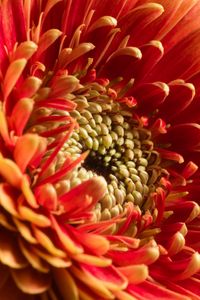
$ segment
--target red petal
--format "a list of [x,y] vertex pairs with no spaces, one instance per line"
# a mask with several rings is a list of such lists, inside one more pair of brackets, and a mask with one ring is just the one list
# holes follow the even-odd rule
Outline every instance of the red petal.
[[186,296],[182,295],[169,290],[163,286],[160,285],[152,282],[147,281],[138,285],[129,285],[127,291],[132,295],[136,297],[136,299],[141,300],[153,300],[157,298],[157,299],[162,300],[189,300],[191,299]]
[[107,185],[105,181],[102,177],[93,177],[93,178],[86,181],[71,190],[67,193],[61,196],[60,196],[59,200],[60,202],[63,206],[66,212],[77,210],[82,206],[84,206],[84,202],[89,198],[93,199],[92,200],[92,207],[96,202],[103,197],[106,192],[106,189]]

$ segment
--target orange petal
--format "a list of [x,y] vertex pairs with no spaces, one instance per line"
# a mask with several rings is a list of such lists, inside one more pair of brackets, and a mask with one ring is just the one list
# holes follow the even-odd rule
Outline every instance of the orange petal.
[[67,65],[83,55],[90,51],[94,49],[96,47],[91,43],[81,43],[76,47],[72,49],[70,48],[65,49],[65,52],[62,53],[62,57],[60,57],[60,63],[62,63],[62,67],[66,67]]
[[4,112],[3,111],[1,103],[0,106],[0,133],[5,142],[8,144],[10,143],[10,138],[9,133],[7,120]]
[[49,183],[45,183],[47,184],[42,185],[37,188],[35,193],[37,198],[38,203],[44,207],[51,211],[51,210],[55,211],[57,207],[57,194],[55,189],[53,185]]
[[37,255],[32,251],[31,251],[32,249],[21,239],[20,238],[19,243],[20,247],[23,254],[26,258],[32,267],[40,272],[44,273],[48,273],[49,271],[49,267],[47,263],[45,262]]
[[97,256],[102,255],[104,255],[109,250],[110,246],[110,244],[108,240],[104,237],[100,235],[90,233],[80,232],[78,231],[80,230],[77,230],[73,232],[76,238],[80,243],[90,249],[90,251],[97,255]]
[[29,134],[25,134],[17,139],[17,140],[14,151],[14,158],[17,164],[23,173],[29,164],[32,159],[37,155],[38,148],[40,147],[40,142],[44,139],[36,134],[32,134],[28,133]]
[[84,254],[78,254],[74,256],[73,255],[74,260],[90,265],[98,266],[101,267],[105,267],[111,265],[112,261],[111,260],[104,257],[99,257],[86,254],[82,253]]
[[16,270],[11,270],[11,273],[14,280],[19,289],[25,293],[30,294],[39,294],[44,292],[50,287],[50,283],[51,283],[49,275],[45,274],[42,274],[42,273],[30,268],[24,268],[26,269]]
[[114,296],[104,284],[99,280],[93,276],[88,273],[85,272],[80,269],[74,266],[71,267],[72,272],[74,275],[76,277],[90,288],[98,295],[106,299],[112,299],[116,298]]
[[[57,79],[52,85],[52,90],[50,96],[51,97],[66,97],[66,94],[70,93],[77,89],[79,84],[79,80],[74,76],[68,76],[64,75],[57,78]],[[74,102],[73,104],[75,104]]]
[[139,299],[132,296],[128,293],[124,291],[120,291],[116,293],[115,294],[117,298],[117,299],[122,300],[137,300]]
[[0,184],[0,203],[3,208],[10,214],[14,216],[19,216],[16,206],[16,201],[14,200],[15,198],[13,194],[12,196],[11,190],[9,186],[5,184]]
[[16,50],[14,54],[14,60],[20,59],[24,58],[28,60],[33,54],[37,49],[37,45],[34,42],[30,41],[26,41],[21,43],[20,43]]
[[74,280],[70,274],[66,269],[57,269],[57,268],[53,270],[54,279],[59,290],[59,291],[63,297],[63,299],[65,299],[67,294],[68,299],[73,300],[79,300],[79,294],[77,288],[77,286]]
[[36,248],[33,248],[32,246],[32,251],[37,255],[43,259],[47,262],[52,266],[56,268],[66,268],[70,266],[71,266],[71,261],[67,259],[63,259],[49,254]]
[[62,257],[62,258],[66,257],[66,253],[65,252],[61,250],[56,247],[51,239],[41,230],[36,227],[37,226],[32,225],[33,231],[36,238],[39,243],[51,254],[55,256]]
[[15,241],[14,237],[5,232],[6,233],[1,232],[0,239],[0,261],[11,268],[18,269],[26,267],[28,264],[27,260],[25,258],[22,254],[20,250],[16,240]]
[[20,89],[19,94],[20,98],[29,98],[29,99],[37,92],[40,87],[42,83],[42,80],[39,78],[34,76],[30,76],[26,78],[23,83],[20,87]]
[[0,173],[4,178],[6,181],[8,183],[13,186],[17,188],[20,188],[23,176],[21,171],[17,165],[12,160],[3,158],[4,157],[0,157]]
[[[83,202],[87,200],[87,198],[91,198],[93,201],[92,200],[92,205],[96,204],[97,201],[103,197],[106,192],[107,188],[107,184],[104,178],[100,176],[97,176],[84,182],[76,187],[72,189],[67,193],[61,196],[60,196],[59,200],[65,209],[66,212],[73,211],[78,209],[85,203]],[[71,200],[73,197],[73,203]]]
[[26,200],[29,205],[34,208],[38,208],[39,206],[37,202],[36,198],[33,193],[32,191],[28,180],[27,177],[23,176],[22,182],[21,185],[21,189]]
[[24,129],[29,119],[33,109],[34,103],[33,99],[29,98],[22,98],[16,103],[13,109],[10,119],[10,121],[17,135],[22,135]]
[[18,59],[12,62],[9,66],[5,75],[3,86],[4,96],[5,100],[7,98],[13,89],[15,85],[22,73],[26,65],[27,61],[26,59],[22,58],[23,59]]
[[19,93],[20,98],[29,98],[29,99],[37,92],[40,87],[42,83],[42,80],[37,77],[33,76],[31,76],[26,78],[20,88]]
[[40,227],[47,227],[51,225],[50,219],[45,216],[36,212],[29,208],[22,205],[20,205],[18,209],[19,211],[20,217],[25,220],[30,222]]
[[15,232],[17,231],[15,226],[13,226],[13,224],[11,223],[13,223],[11,219],[10,219],[6,216],[5,212],[1,213],[0,211],[0,224],[4,227],[10,231],[14,231]]
[[47,31],[40,37],[40,38],[38,46],[38,49],[36,54],[37,58],[52,44],[56,41],[57,38],[61,36],[62,32],[57,29],[51,29]]
[[119,271],[127,278],[129,283],[138,284],[146,280],[148,276],[148,267],[146,265],[142,264],[143,265],[134,265],[122,267],[118,268]]
[[13,220],[15,224],[16,225],[19,232],[24,239],[28,242],[32,244],[36,244],[38,243],[37,241],[33,235],[31,231],[31,229],[29,225],[28,227],[29,223],[28,225],[16,218],[13,218]]
[[52,216],[51,217],[52,226],[56,232],[59,239],[63,246],[66,250],[68,253],[73,254],[79,254],[83,252],[83,250],[80,246],[76,245],[74,241],[71,239],[66,230],[57,223],[56,219]]

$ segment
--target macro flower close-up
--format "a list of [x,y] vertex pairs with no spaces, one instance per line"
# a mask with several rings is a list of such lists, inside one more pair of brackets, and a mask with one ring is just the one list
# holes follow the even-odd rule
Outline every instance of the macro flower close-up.
[[126,300],[200,300],[200,175],[200,0],[11,0],[0,0],[0,300],[103,300],[107,299]]

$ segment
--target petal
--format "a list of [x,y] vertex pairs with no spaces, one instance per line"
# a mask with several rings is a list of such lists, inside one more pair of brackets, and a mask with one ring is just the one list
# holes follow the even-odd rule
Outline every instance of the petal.
[[[91,198],[93,202],[93,205],[100,199],[103,197],[106,192],[106,189],[107,185],[104,178],[99,176],[97,177],[93,177],[93,178],[86,181],[74,188],[67,193],[63,195],[59,198],[60,202],[63,206],[64,207],[66,212],[74,211],[74,210],[79,208],[81,204],[82,206],[87,199],[87,198]],[[71,200],[73,197],[73,203]]]
[[35,253],[35,255],[40,257],[45,261],[51,266],[55,267],[56,268],[69,268],[67,267],[71,266],[71,261],[66,258],[62,258],[54,256],[49,254],[44,251],[42,251],[35,247],[33,247],[32,246],[31,251]]
[[0,183],[0,203],[3,208],[10,214],[14,216],[19,216],[17,209],[16,201],[15,200],[15,196],[9,185]]
[[139,88],[134,91],[134,96],[136,97],[138,104],[138,111],[144,115],[147,114],[151,113],[159,107],[164,101],[168,95],[169,93],[169,88],[167,84],[160,82],[154,82],[156,83],[152,83],[142,84]]
[[30,76],[26,78],[20,88],[19,93],[19,98],[26,98],[30,99],[38,90],[40,87],[42,83],[42,80],[37,77],[33,76]]
[[16,270],[11,270],[11,273],[14,280],[19,289],[25,293],[30,294],[37,294],[45,292],[50,286],[50,280],[49,275],[43,274],[42,273],[30,268],[24,268],[26,269]]
[[55,256],[62,257],[62,258],[66,257],[66,253],[63,251],[57,248],[54,244],[50,237],[41,230],[36,227],[37,226],[32,225],[33,232],[35,236],[35,237],[40,245],[44,247],[49,253]]
[[127,286],[127,282],[126,277],[121,274],[117,269],[112,266],[104,267],[97,267],[89,265],[83,264],[82,263],[82,268],[86,274],[90,277],[90,276],[94,277],[99,280],[103,284],[110,290],[113,291],[117,291],[123,289]]
[[53,270],[54,280],[56,281],[56,285],[58,286],[59,291],[63,297],[63,300],[66,296],[71,300],[79,300],[79,294],[77,289],[77,285],[74,280],[72,276],[70,274],[66,269],[57,269],[57,268]]
[[10,121],[17,135],[22,135],[23,132],[25,127],[26,126],[32,112],[33,111],[34,103],[33,99],[29,98],[22,98],[16,103],[13,109],[10,119]]
[[17,60],[18,59],[24,58],[28,60],[33,55],[37,49],[37,45],[34,42],[30,41],[24,41],[26,42],[22,42],[17,48],[14,54],[13,60]]
[[186,82],[179,80],[178,80],[171,82],[169,85],[170,91],[168,96],[165,100],[165,101],[161,106],[159,110],[159,117],[163,118],[168,121],[172,120],[176,122],[176,116],[186,109],[191,103],[192,102],[195,95],[195,88],[193,84],[189,83],[184,83]]
[[23,254],[29,263],[32,267],[40,272],[44,273],[48,273],[49,271],[49,266],[37,255],[32,251],[31,252],[31,247],[25,243],[21,238],[19,241],[20,248]]
[[29,226],[23,222],[22,222],[18,219],[17,218],[13,218],[13,220],[15,224],[16,225],[18,230],[21,235],[27,242],[32,244],[36,244],[38,243],[34,236],[33,235],[32,231],[31,230],[30,226]]
[[57,29],[51,29],[47,31],[40,37],[38,45],[38,49],[36,55],[37,59],[39,58],[44,51],[50,47],[50,45],[54,43],[56,40],[57,39],[61,36],[62,32]]
[[5,75],[4,81],[3,84],[4,99],[8,99],[7,98],[13,89],[16,83],[20,77],[26,65],[27,61],[26,59],[22,58],[14,61],[10,64]]
[[14,237],[5,232],[1,232],[0,239],[0,257],[1,263],[10,267],[10,268],[19,269],[26,267],[28,264],[27,260],[25,258],[22,254],[17,242]]
[[[136,45],[149,41],[149,38],[145,31],[146,28],[149,28],[150,23],[157,19],[158,18],[163,14],[164,10],[163,6],[158,3],[145,3],[142,5],[140,5],[130,11],[121,18],[118,24],[121,29],[122,27],[122,32],[123,36],[125,35],[129,35],[133,30],[134,34],[132,34],[130,39],[130,43]],[[144,35],[143,33],[144,30]]]
[[200,144],[199,142],[200,138],[200,125],[199,125],[195,123],[187,123],[185,124],[181,124],[173,126],[169,128],[167,134],[163,135],[159,137],[160,142],[164,143],[168,143],[172,145],[173,145],[173,150],[178,150],[181,152],[182,148],[185,151],[192,149],[198,149]]
[[[138,59],[139,61],[142,57],[142,53],[138,48],[134,47],[127,47],[125,48],[119,49],[114,52],[108,59],[103,69],[101,76],[105,76],[111,78],[115,78],[119,76],[121,76],[125,78],[125,79],[129,79],[133,77],[133,74],[134,66],[136,63]],[[124,68],[125,65],[129,65],[130,68]]]
[[18,209],[21,218],[34,224],[39,226],[40,227],[47,227],[51,225],[50,219],[45,216],[36,212],[29,208],[25,206],[21,205],[20,205]]
[[111,260],[104,257],[99,257],[87,254],[78,254],[74,256],[73,255],[74,260],[75,260],[82,263],[93,266],[100,267],[106,267],[110,265],[111,265],[112,261]]
[[40,147],[40,143],[42,142],[46,143],[46,140],[36,134],[30,134],[28,133],[18,138],[15,146],[14,153],[14,158],[17,164],[23,173],[24,173],[31,160],[33,160],[36,155],[37,157],[37,153]]
[[159,284],[147,281],[145,281],[145,282],[138,285],[129,285],[127,291],[132,295],[136,297],[136,299],[141,300],[146,300],[146,299],[150,300],[154,300],[156,298],[155,297],[162,300],[191,300],[187,296],[181,295],[170,290],[169,290],[163,286],[159,285]]
[[56,232],[57,235],[64,248],[69,253],[74,255],[75,254],[82,253],[83,251],[83,250],[80,246],[76,245],[76,244],[70,237],[66,229],[62,226],[57,223],[56,219],[52,216],[51,217],[52,226]]
[[[114,263],[120,266],[124,266],[132,264],[147,264],[147,265],[151,264],[158,259],[159,255],[159,250],[157,245],[153,243],[153,244],[148,245],[148,244],[138,249],[134,250],[121,251],[119,250],[110,250],[108,254],[108,256],[112,259]],[[123,259],[119,258],[123,257]]]
[[148,276],[148,269],[146,265],[130,265],[132,266],[127,266],[118,268],[119,271],[126,277],[127,277],[129,284],[138,284],[146,280]]

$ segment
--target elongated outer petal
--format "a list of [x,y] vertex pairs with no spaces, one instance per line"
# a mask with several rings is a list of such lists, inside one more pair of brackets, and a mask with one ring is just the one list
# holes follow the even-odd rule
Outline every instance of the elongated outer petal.
[[[99,296],[104,298],[107,299],[114,299],[114,296],[112,292],[110,292],[107,286],[105,286],[104,282],[103,282],[94,276],[89,272],[84,271],[86,270],[81,270],[81,269],[74,266],[73,267],[72,265],[71,270],[74,276],[80,280],[85,284],[91,288],[93,292]],[[106,274],[105,272],[105,276],[106,277]],[[105,278],[105,280],[107,279]],[[119,289],[120,291],[120,288]]]
[[148,36],[146,36],[141,33],[147,28],[149,24],[158,18],[163,14],[164,10],[163,6],[158,3],[152,3],[145,3],[136,7],[123,16],[118,23],[119,27],[122,28],[122,32],[123,36],[129,34],[133,31],[134,31],[134,35],[133,33],[130,38],[130,43],[135,45],[138,46],[138,45],[148,41]]
[[98,19],[98,20],[94,22],[88,30],[88,32],[95,30],[99,28],[107,26],[111,26],[116,27],[117,25],[117,20],[114,18],[110,16],[104,16]]
[[38,57],[40,57],[43,52],[52,44],[61,36],[62,32],[57,29],[51,29],[47,31],[41,36],[41,37],[39,41],[38,48],[36,55]]
[[134,284],[129,285],[127,290],[131,295],[135,296],[137,300],[153,300],[157,298],[163,300],[192,300],[186,296],[180,294],[167,289],[165,287],[153,282],[145,281],[145,282],[138,285],[132,285]]
[[[135,250],[119,251],[110,250],[108,254],[108,255],[112,259],[114,263],[120,266],[125,266],[129,264],[145,264],[147,265],[151,264],[157,260],[159,256],[159,250],[155,243],[151,244],[153,245],[145,245],[145,246]],[[123,259],[120,258],[123,256]]]
[[67,94],[72,92],[78,88],[79,80],[74,76],[68,76],[65,75],[58,77],[56,81],[52,83],[52,90],[50,96],[53,97],[66,97]]
[[38,203],[44,207],[50,210],[54,210],[55,211],[57,207],[57,194],[55,189],[53,185],[49,183],[43,185],[38,187],[35,192],[35,194],[37,198]]
[[14,107],[10,118],[10,121],[15,130],[17,135],[21,135],[28,121],[33,109],[34,103],[34,102],[32,99],[28,98],[23,98],[19,100]]
[[45,248],[49,253],[55,256],[56,256],[64,258],[66,257],[66,253],[58,248],[56,246],[47,234],[43,231],[38,228],[34,225],[32,225],[33,232],[39,244]]
[[36,51],[38,47],[34,42],[30,41],[26,41],[22,43],[17,47],[17,48],[14,54],[14,60],[20,59],[24,58],[28,60]]
[[95,278],[101,282],[107,288],[112,291],[118,291],[122,289],[126,288],[128,282],[125,276],[121,273],[114,267],[111,265],[112,266],[102,267],[104,268],[92,266],[86,264],[82,264],[81,268],[88,276],[88,278]]
[[161,106],[159,112],[159,116],[169,122],[170,120],[172,123],[172,120],[176,122],[176,117],[189,106],[192,102],[195,96],[195,88],[193,84],[189,83],[185,83],[184,81],[180,80],[176,80],[168,84],[170,85],[169,86],[170,92],[169,94],[165,101]]
[[169,93],[169,88],[167,84],[160,82],[156,82],[152,83],[148,83],[140,85],[140,87],[134,91],[134,95],[138,101],[138,111],[144,115],[149,113],[153,110],[157,109],[160,105],[160,104],[164,102]]
[[94,49],[96,47],[91,43],[81,43],[76,47],[72,49],[69,48],[64,51],[63,51],[60,63],[62,63],[61,67],[65,67],[72,62],[85,54],[90,51]]
[[20,204],[19,209],[18,207],[19,213],[22,219],[30,222],[37,225],[37,226],[42,227],[49,227],[51,224],[50,219],[45,216],[36,212],[29,208],[25,206],[21,205]]
[[78,254],[73,257],[74,259],[75,260],[81,263],[82,263],[93,266],[100,267],[106,267],[110,265],[111,265],[112,261],[109,259],[104,257],[100,257],[82,253],[84,254]]
[[43,250],[39,250],[38,248],[34,247],[32,247],[31,251],[33,251],[36,255],[40,257],[50,265],[56,268],[67,268],[71,265],[71,261],[66,258],[63,258],[52,255],[48,253]]
[[121,267],[117,269],[124,275],[124,276],[128,278],[129,285],[130,283],[137,284],[138,284],[144,281],[148,276],[148,269],[146,265],[133,265],[131,266]]
[[2,106],[0,106],[0,134],[4,140],[6,144],[9,144],[10,142],[10,138],[8,129],[8,125],[6,117],[4,112],[3,111]]
[[19,269],[26,267],[28,264],[27,260],[25,258],[21,252],[19,248],[16,247],[16,240],[11,237],[7,231],[7,234],[2,232],[1,231],[0,244],[0,261],[4,264],[10,267],[10,268]]
[[91,252],[98,256],[100,255],[104,255],[109,249],[110,244],[109,244],[108,240],[104,237],[103,236],[91,233],[80,232],[79,230],[75,230],[74,228],[74,233],[72,229],[72,231],[74,235],[79,242],[86,247],[90,249]]
[[47,290],[50,286],[51,280],[50,282],[50,278],[48,274],[44,274],[33,269],[29,267],[30,268],[26,268],[19,270],[11,270],[11,273],[14,280],[19,289],[28,294],[37,294],[42,293]]
[[59,288],[59,289],[64,299],[66,296],[66,295],[68,296],[70,300],[79,300],[79,295],[78,291],[77,286],[73,278],[70,274],[66,269],[59,269],[55,268],[53,271],[54,279],[55,280],[57,285]]
[[[65,209],[66,212],[74,211],[75,209],[79,209],[80,206],[84,204],[85,200],[87,203],[87,199],[90,198],[92,199],[92,206],[100,199],[103,197],[106,192],[106,189],[107,185],[104,178],[99,176],[98,176],[84,182],[76,187],[72,189],[67,193],[61,196],[60,196],[59,200]],[[73,197],[73,203],[71,200]]]
[[162,142],[166,143],[170,143],[173,147],[173,149],[180,151],[180,153],[185,152],[189,150],[198,150],[200,147],[200,125],[195,123],[187,123],[183,124],[180,124],[173,126],[169,128],[167,134],[160,136],[159,140]]
[[51,215],[51,220],[53,229],[55,230],[58,237],[63,246],[67,251],[67,253],[69,253],[73,255],[84,252],[83,251],[83,249],[72,240],[67,231],[64,227],[59,225],[55,218],[52,216]]
[[3,158],[0,157],[0,172],[1,176],[3,176],[7,183],[8,183],[17,188],[20,188],[21,186],[22,179],[23,175],[19,167],[13,161],[9,159]]
[[21,75],[26,65],[27,61],[26,59],[22,58],[14,61],[10,64],[5,75],[4,81],[3,85],[4,99],[8,99],[7,98],[13,89],[17,81]]
[[20,88],[19,93],[19,97],[22,98],[31,98],[38,90],[42,83],[42,80],[34,76],[31,76],[26,78]]
[[[126,48],[119,49],[114,52],[109,58],[106,63],[104,67],[103,65],[102,75],[105,76],[105,74],[108,76],[112,78],[117,78],[115,77],[120,76],[131,79],[133,76],[134,65],[136,64],[137,60],[141,60],[142,56],[142,54],[139,48],[133,47],[124,47]],[[129,68],[124,68],[125,65],[129,65]]]
[[17,164],[23,173],[24,172],[30,162],[37,154],[38,149],[40,146],[40,141],[44,139],[35,134],[26,134],[22,136],[17,140],[16,145],[14,151],[14,157]]
[[25,257],[29,263],[32,267],[40,272],[44,273],[48,273],[49,271],[49,267],[47,263],[42,260],[39,256],[34,253],[27,243],[23,242],[25,241],[21,239],[19,241],[19,245],[22,252]]

